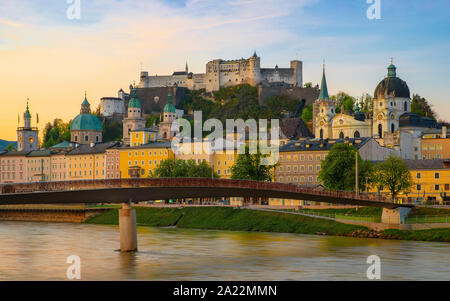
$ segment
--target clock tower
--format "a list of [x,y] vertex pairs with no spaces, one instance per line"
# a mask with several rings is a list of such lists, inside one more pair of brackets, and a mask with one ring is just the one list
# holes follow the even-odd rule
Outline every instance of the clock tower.
[[23,117],[24,122],[23,127],[18,127],[17,132],[17,151],[29,151],[38,150],[38,127],[31,127],[31,115],[29,109],[28,100],[27,102],[26,112],[25,110]]

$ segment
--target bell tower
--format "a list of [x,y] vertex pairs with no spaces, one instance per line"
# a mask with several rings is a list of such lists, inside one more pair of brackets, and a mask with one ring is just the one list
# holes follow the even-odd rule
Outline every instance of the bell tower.
[[323,73],[319,97],[316,101],[315,106],[318,107],[318,113],[315,119],[315,137],[322,139],[332,139],[332,119],[335,115],[335,102],[329,97],[325,73],[325,63],[323,66]]
[[31,121],[32,117],[29,108],[29,99],[27,99],[27,105],[26,110],[23,115],[23,127],[18,126],[17,131],[17,151],[29,151],[38,150],[38,127],[31,127]]

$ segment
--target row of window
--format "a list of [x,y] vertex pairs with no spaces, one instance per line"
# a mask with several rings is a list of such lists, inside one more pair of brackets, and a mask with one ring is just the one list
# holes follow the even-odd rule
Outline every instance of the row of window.
[[422,146],[422,150],[425,151],[429,150],[430,151],[439,150],[437,151],[442,150],[442,144],[423,144]]
[[[447,191],[449,191],[450,189],[450,184],[438,185],[440,184],[436,184],[434,185],[434,189],[435,191],[439,191],[443,188],[441,187],[444,186],[444,190]],[[416,186],[416,190],[418,191],[422,191],[422,184],[417,184]]]
[[[304,165],[297,166],[295,165],[291,166],[287,165],[289,166],[279,166],[277,169],[277,171],[281,172],[286,171],[284,172],[289,172],[293,171],[294,172],[298,172],[300,169],[300,172],[304,172],[306,171],[306,166]],[[310,172],[314,172],[314,166],[312,165],[308,165],[307,168],[308,171]],[[316,165],[315,170],[317,172],[319,172],[321,167],[320,165]]]
[[[141,153],[141,156],[145,156],[145,152],[143,150]],[[149,156],[152,156],[152,151],[150,151],[148,152]],[[157,156],[157,151],[154,151],[153,154],[155,156]],[[129,152],[128,156],[130,157],[132,156],[132,152]],[[168,155],[167,149],[164,153],[164,155]],[[161,151],[159,151],[159,155],[163,155],[163,152]],[[135,152],[134,156],[138,156],[138,152]]]
[[[297,161],[300,159],[300,161],[305,161],[305,157],[308,161],[312,161],[314,160],[314,156],[312,155],[280,155],[280,161],[284,161],[285,158],[287,162],[292,160]],[[326,155],[324,154],[322,155],[316,155],[315,157],[317,161],[320,161],[325,159]]]
[[315,178],[315,182],[318,182],[318,177],[316,177],[311,176],[305,177],[304,176],[298,177],[296,176],[292,177],[289,176],[285,178],[283,177],[279,177],[277,182],[285,183],[289,183],[298,184],[305,183],[305,180],[307,180],[307,182],[312,183],[314,180]]
[[[436,179],[440,179],[440,174],[439,172],[435,172],[434,174],[434,178]],[[421,179],[422,178],[422,174],[419,172],[417,172],[416,177],[417,179]]]

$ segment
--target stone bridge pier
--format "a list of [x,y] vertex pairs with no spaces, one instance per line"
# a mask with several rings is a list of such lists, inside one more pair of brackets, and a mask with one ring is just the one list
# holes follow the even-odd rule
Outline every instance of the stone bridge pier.
[[406,219],[411,211],[412,207],[397,207],[399,208],[391,209],[383,208],[381,221],[382,223],[391,224],[404,224],[406,223]]
[[133,252],[137,251],[137,241],[136,218],[136,210],[131,208],[131,202],[123,203],[121,209],[119,209],[119,217],[120,239],[120,252]]

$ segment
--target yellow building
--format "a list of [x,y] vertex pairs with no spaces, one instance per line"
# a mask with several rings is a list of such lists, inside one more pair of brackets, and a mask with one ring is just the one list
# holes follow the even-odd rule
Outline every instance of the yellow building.
[[143,129],[139,129],[131,131],[130,132],[130,146],[138,146],[148,144],[148,143],[155,142],[157,138],[158,132],[145,128],[141,128]]
[[[442,204],[446,197],[450,197],[450,161],[446,160],[404,160],[410,170],[413,182],[413,184],[409,192],[400,194],[398,197],[402,202],[421,204],[426,203]],[[388,189],[383,189],[382,193],[388,193]]]
[[107,143],[85,145],[80,145],[66,154],[66,161],[68,174],[67,175],[68,180],[89,180],[106,179],[106,149],[111,148],[119,144],[116,142],[109,142]]
[[174,159],[174,154],[171,148],[171,142],[156,142],[138,146],[124,147],[118,148],[120,153],[120,172],[122,178],[127,178],[148,177],[159,165],[163,160],[170,159]]

